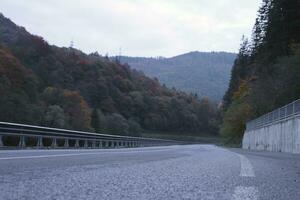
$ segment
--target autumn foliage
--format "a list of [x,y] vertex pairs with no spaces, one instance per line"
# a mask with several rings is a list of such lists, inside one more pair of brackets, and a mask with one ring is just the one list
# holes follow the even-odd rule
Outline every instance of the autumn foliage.
[[146,77],[143,73],[131,69],[128,65],[110,60],[95,53],[88,55],[74,48],[59,48],[55,46],[51,46],[41,38],[30,34],[23,28],[19,27],[6,18],[0,15],[0,107],[0,120],[4,121],[33,124],[54,127],[110,133],[137,135],[143,130],[176,132],[200,134],[204,132],[211,132],[216,133],[216,125],[217,111],[216,106],[207,99],[201,101],[193,94],[188,94],[161,86],[157,80]]

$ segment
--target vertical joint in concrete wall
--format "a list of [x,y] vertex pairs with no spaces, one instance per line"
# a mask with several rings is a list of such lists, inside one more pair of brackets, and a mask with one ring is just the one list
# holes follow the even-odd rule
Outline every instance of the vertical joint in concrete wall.
[[293,115],[295,112],[295,101],[293,104]]
[[52,145],[51,143],[52,148],[57,148],[57,139],[56,138],[52,138]]
[[43,139],[42,141],[43,138],[42,137],[38,137],[37,140],[37,148],[42,148],[43,146]]
[[84,142],[84,148],[88,148],[88,141],[86,139]]
[[25,136],[20,136],[19,147],[21,148],[25,148],[26,147]]
[[3,147],[2,135],[0,135],[0,147]]
[[77,138],[75,141],[75,148],[79,148],[80,147],[79,142],[79,140]]
[[65,138],[64,147],[67,148],[69,147],[69,139],[67,138]]

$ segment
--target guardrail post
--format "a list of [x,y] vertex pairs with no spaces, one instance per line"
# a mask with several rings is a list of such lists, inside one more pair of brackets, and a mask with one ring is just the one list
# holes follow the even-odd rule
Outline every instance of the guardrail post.
[[43,144],[42,137],[38,137],[37,144],[37,148],[42,148],[43,146]]
[[64,143],[64,147],[67,148],[69,147],[69,142],[68,138],[66,138]]
[[57,148],[57,139],[56,138],[52,138],[52,145],[51,143],[52,148]]
[[0,135],[0,147],[3,147],[2,135]]
[[105,147],[108,148],[109,146],[109,141],[106,140],[105,143]]
[[94,139],[92,142],[92,148],[96,148],[96,141]]
[[20,136],[19,147],[21,148],[25,148],[26,147],[25,136]]
[[98,148],[102,148],[102,142],[103,141],[99,140],[99,144]]
[[75,141],[75,145],[74,146],[75,148],[79,148],[80,147],[79,142],[79,140],[77,138]]

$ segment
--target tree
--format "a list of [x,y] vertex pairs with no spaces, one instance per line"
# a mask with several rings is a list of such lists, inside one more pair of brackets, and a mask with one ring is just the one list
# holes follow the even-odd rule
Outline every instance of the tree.
[[106,122],[107,120],[106,128],[107,132],[111,134],[119,134],[128,135],[129,133],[129,126],[126,119],[121,115],[116,113],[114,113],[106,116]]
[[59,128],[64,128],[69,127],[66,125],[66,121],[67,121],[63,110],[60,106],[56,105],[52,105],[47,108],[44,119],[44,126]]
[[140,136],[141,134],[142,129],[139,124],[140,123],[137,123],[134,119],[130,119],[128,120],[129,130],[128,128],[129,135],[134,136]]
[[226,92],[223,99],[223,110],[224,108],[225,112],[232,102],[232,98],[234,94],[238,89],[240,81],[246,79],[248,76],[251,69],[251,55],[250,44],[248,40],[248,39],[243,36],[241,44],[238,55],[235,61],[232,69],[230,82],[229,84],[229,88]]
[[67,123],[64,124],[66,124],[71,128],[78,130],[91,130],[91,111],[88,105],[82,96],[77,91],[63,90],[56,88],[52,87],[48,87],[43,91],[42,96],[42,98],[45,103],[47,106],[56,105],[63,109],[64,114],[65,112]]
[[91,130],[91,125],[90,127],[91,121],[91,113],[90,109],[88,105],[80,94],[76,91],[63,90],[63,95],[64,101],[62,102],[62,106],[64,110],[68,115],[68,120],[70,125],[77,130]]
[[104,114],[103,114],[101,110],[97,109],[94,109],[91,117],[91,125],[94,129],[96,132],[100,133],[104,131],[105,131],[106,127],[106,118]]
[[243,81],[240,86],[238,90],[234,95],[233,102],[225,113],[223,119],[223,124],[222,124],[220,132],[223,137],[224,141],[224,143],[233,143],[240,144],[244,132],[246,127],[246,123],[249,119],[251,116],[251,107],[247,101],[247,95],[248,97],[250,91],[249,88],[249,82],[247,81]]
[[216,110],[211,108],[209,104],[202,104],[195,95],[185,93],[175,89],[173,90],[161,85],[158,80],[147,77],[141,72],[131,69],[128,65],[115,62],[97,55],[87,55],[79,50],[72,48],[61,48],[49,44],[41,38],[30,34],[24,28],[17,26],[4,16],[0,14],[0,113],[6,113],[0,116],[0,121],[7,121],[80,130],[132,135],[138,135],[144,129],[173,132],[191,132],[195,134],[200,134],[210,128],[212,120],[208,120],[208,116],[214,117]]

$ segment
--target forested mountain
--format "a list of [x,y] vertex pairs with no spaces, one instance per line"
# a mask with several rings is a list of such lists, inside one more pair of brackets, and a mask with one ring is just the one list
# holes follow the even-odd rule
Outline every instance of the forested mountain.
[[229,89],[224,97],[224,118],[221,132],[228,142],[234,142],[239,143],[243,135],[246,121],[255,118],[272,110],[300,98],[300,0],[263,0],[262,4],[258,12],[258,16],[253,29],[253,35],[251,40],[243,39],[240,51],[233,67]]
[[0,14],[0,121],[23,123],[63,128],[132,135],[137,135],[142,129],[156,131],[172,131],[189,133],[216,132],[216,121],[217,111],[216,106],[207,99],[198,100],[195,96],[161,86],[158,81],[148,78],[138,71],[130,69],[128,65],[119,63],[100,56],[96,53],[88,55],[74,48],[60,48],[48,44],[43,38],[32,35],[23,28],[16,25]]
[[191,52],[189,53],[169,58],[165,58],[161,57],[157,58],[129,57],[122,56],[120,59],[122,63],[127,63],[134,68],[142,71],[147,75],[154,78],[155,76],[162,83],[169,87],[174,87],[187,92],[195,93],[200,97],[204,97],[206,96],[216,101],[220,101],[226,90],[227,90],[230,78],[230,73],[236,54],[223,52]]

